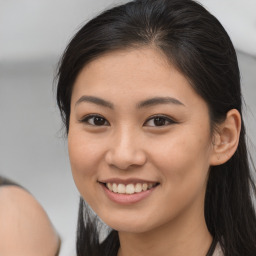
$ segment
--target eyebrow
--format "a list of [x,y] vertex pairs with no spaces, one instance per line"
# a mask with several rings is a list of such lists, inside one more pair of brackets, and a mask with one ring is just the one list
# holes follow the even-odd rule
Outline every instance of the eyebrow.
[[[137,104],[137,108],[139,109],[145,107],[150,107],[155,105],[166,104],[173,104],[178,105],[185,106],[182,102],[175,98],[171,97],[155,97],[148,99],[141,102]],[[89,96],[83,95],[85,96],[80,97],[76,103],[75,102],[75,106],[83,102],[87,102],[102,106],[112,109],[114,109],[114,105],[110,102],[105,100],[104,99],[93,96]]]
[[154,105],[165,104],[173,104],[178,105],[185,106],[182,102],[175,98],[171,97],[154,97],[141,102],[137,105],[138,108],[154,106]]
[[83,102],[87,102],[94,103],[94,104],[110,108],[111,109],[115,108],[114,107],[113,104],[100,98],[92,96],[87,96],[83,95],[85,96],[80,97],[78,101],[75,103],[75,107],[76,106],[81,103]]

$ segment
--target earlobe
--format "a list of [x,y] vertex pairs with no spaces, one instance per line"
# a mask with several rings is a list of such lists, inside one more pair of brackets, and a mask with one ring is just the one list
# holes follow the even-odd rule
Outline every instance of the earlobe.
[[216,165],[220,165],[226,162],[232,157],[236,150],[238,145],[239,141],[241,126],[241,117],[239,111],[235,109],[231,109],[233,110],[228,111],[226,117],[226,118],[222,123],[218,125],[218,128],[214,135],[213,142],[213,149],[210,163],[212,166]]

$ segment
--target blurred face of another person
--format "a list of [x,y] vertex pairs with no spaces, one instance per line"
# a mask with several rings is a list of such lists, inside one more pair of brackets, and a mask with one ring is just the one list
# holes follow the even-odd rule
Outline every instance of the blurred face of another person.
[[196,220],[195,216],[203,217],[205,191],[213,153],[212,138],[208,109],[205,101],[197,95],[185,77],[166,61],[165,57],[156,50],[148,48],[112,52],[95,59],[83,68],[76,79],[72,93],[70,123],[68,138],[70,160],[73,176],[78,189],[82,196],[102,220],[112,228],[120,231],[137,233],[151,231],[162,226],[174,226],[178,223],[189,223]]

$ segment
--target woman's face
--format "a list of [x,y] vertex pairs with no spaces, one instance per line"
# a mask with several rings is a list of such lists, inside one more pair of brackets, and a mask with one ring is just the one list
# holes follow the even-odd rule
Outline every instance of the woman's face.
[[196,94],[185,77],[166,61],[164,57],[158,51],[148,48],[113,52],[98,58],[84,67],[76,79],[72,93],[70,123],[68,138],[69,154],[73,176],[78,189],[82,196],[102,220],[111,227],[119,231],[134,232],[142,232],[149,231],[164,225],[175,225],[180,222],[188,223],[197,216],[203,217],[204,205],[204,198],[209,168],[213,151],[208,109],[204,100]]

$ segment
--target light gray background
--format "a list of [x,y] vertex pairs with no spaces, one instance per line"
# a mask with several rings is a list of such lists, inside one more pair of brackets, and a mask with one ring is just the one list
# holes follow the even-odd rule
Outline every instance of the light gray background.
[[[46,210],[63,240],[63,246],[61,255],[70,255],[74,248],[76,222],[79,196],[72,179],[68,158],[67,145],[55,101],[53,82],[57,62],[60,55],[70,38],[84,22],[106,8],[125,1],[96,0],[54,0],[35,1],[31,0],[0,0],[0,156],[0,174],[13,179],[28,188],[36,197]],[[255,115],[256,107],[256,14],[256,0],[243,1],[239,0],[201,0],[203,4],[220,19],[224,26],[230,34],[238,53],[244,95],[247,106],[246,121],[252,144],[256,145],[256,119]]]

